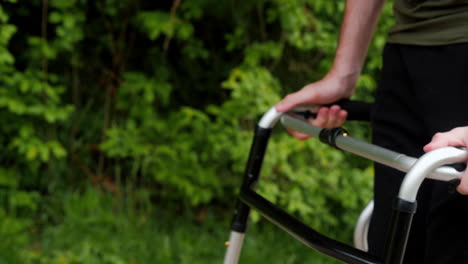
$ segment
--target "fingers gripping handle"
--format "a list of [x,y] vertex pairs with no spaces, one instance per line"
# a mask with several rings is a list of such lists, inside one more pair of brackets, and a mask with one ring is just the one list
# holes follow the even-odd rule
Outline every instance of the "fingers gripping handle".
[[[331,104],[325,105],[313,105],[315,104],[297,106],[289,112],[301,115],[306,119],[310,117],[315,118],[318,111],[320,107],[324,106],[329,107],[333,105],[339,105],[342,109],[347,111],[348,115],[347,120],[364,121],[370,121],[370,118],[373,105],[374,104],[360,101],[352,101],[348,99],[344,99],[337,102]],[[271,107],[269,111],[266,112],[260,121],[258,125],[263,128],[273,128],[274,126],[284,113],[278,112],[275,107]]]
[[362,121],[370,121],[371,111],[374,104],[360,101],[353,101],[345,99],[330,104],[324,105],[305,105],[299,106],[293,109],[292,112],[298,113],[306,119],[311,118],[309,117],[315,118],[318,111],[322,106],[329,107],[333,105],[337,105],[348,112],[347,120]]

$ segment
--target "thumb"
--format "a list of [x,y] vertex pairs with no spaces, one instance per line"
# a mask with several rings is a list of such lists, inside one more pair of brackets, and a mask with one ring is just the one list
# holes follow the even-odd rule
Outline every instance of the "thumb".
[[434,134],[430,142],[422,148],[426,153],[435,149],[451,145],[450,143],[451,139],[450,140],[451,136],[446,134],[450,133],[451,132],[446,132],[442,133],[441,132]]
[[432,141],[423,147],[423,150],[426,152],[432,151],[432,150],[443,147],[448,146],[447,141]]
[[429,151],[442,147],[449,146],[462,146],[466,147],[468,142],[467,141],[466,134],[467,134],[465,130],[457,128],[455,128],[448,132],[440,133],[436,133],[433,137],[430,143],[423,147],[424,151],[428,152]]
[[457,188],[457,190],[460,194],[465,195],[467,195],[468,193],[468,170],[465,170],[465,171],[461,179],[461,181]]
[[305,103],[310,100],[311,95],[309,93],[305,98],[304,93],[301,93],[302,89],[301,91],[296,92],[288,95],[275,106],[277,111],[280,112],[284,112],[288,111],[297,106]]

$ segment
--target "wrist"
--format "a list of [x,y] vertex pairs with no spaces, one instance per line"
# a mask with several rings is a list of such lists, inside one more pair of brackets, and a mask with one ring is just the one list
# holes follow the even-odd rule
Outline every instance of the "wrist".
[[347,97],[352,97],[350,96],[354,93],[356,84],[358,80],[360,73],[360,71],[353,71],[351,70],[347,71],[339,70],[332,68],[330,72],[327,74],[326,78],[334,79],[338,84],[338,85],[342,90],[343,88],[342,93]]

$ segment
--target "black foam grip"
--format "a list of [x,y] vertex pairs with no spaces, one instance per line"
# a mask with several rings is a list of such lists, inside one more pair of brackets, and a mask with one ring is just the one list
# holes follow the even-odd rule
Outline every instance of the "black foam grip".
[[454,179],[447,182],[449,183],[448,186],[448,192],[451,194],[456,193],[456,190],[458,186],[461,182],[461,180],[459,179]]
[[371,112],[373,105],[373,103],[364,102],[360,101],[353,101],[348,99],[344,99],[337,102],[330,104],[326,106],[338,105],[343,109],[347,111],[348,115],[347,120],[364,121],[370,121],[371,116]]

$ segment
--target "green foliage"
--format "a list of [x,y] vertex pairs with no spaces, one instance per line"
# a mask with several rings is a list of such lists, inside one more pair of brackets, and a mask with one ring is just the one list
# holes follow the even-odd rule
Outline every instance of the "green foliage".
[[[221,220],[208,210],[204,225],[185,220],[184,216],[168,214],[161,210],[151,213],[139,210],[135,212],[134,205],[130,202],[127,207],[123,207],[112,197],[89,189],[82,193],[69,193],[64,200],[64,218],[59,225],[48,226],[42,234],[39,241],[41,246],[25,253],[11,263],[38,264],[79,264],[98,263],[112,264],[155,263],[165,264],[178,263],[218,263],[222,262],[225,249],[224,243],[227,234],[225,228],[227,221]],[[308,262],[321,263],[335,263],[305,247],[297,241],[270,225],[261,226],[255,225],[249,231],[240,263],[261,263],[274,257],[273,263],[283,263],[292,264]]]
[[21,257],[23,250],[30,242],[31,238],[28,231],[31,227],[33,223],[32,219],[24,217],[24,215],[29,215],[37,210],[39,193],[23,191],[19,189],[19,178],[16,174],[15,176],[16,170],[0,168],[0,236],[2,239],[2,243],[0,243],[0,263],[16,263]]
[[[187,256],[212,256],[212,247],[198,253],[188,245],[197,242],[194,238],[178,242],[185,233],[153,235],[149,223],[153,221],[142,208],[157,208],[175,215],[181,212],[190,214],[206,208],[215,208],[214,212],[228,218],[241,181],[255,125],[260,116],[287,94],[325,75],[332,62],[338,36],[344,1],[309,0],[275,0],[229,1],[221,5],[216,0],[166,1],[113,0],[99,1],[80,0],[10,1],[0,4],[0,137],[4,147],[0,153],[0,233],[9,243],[0,245],[0,263],[146,263],[184,263],[190,261],[181,251],[191,251]],[[369,162],[329,148],[314,140],[298,142],[278,127],[271,140],[258,189],[268,198],[318,229],[338,239],[349,242],[352,228],[358,213],[371,196],[372,172]],[[354,98],[371,100],[381,65],[380,53],[390,24],[391,3],[387,3]],[[350,134],[363,139],[368,139],[368,126],[360,124],[349,124]],[[125,220],[116,220],[122,209],[138,212]],[[301,263],[302,255],[283,259],[280,263]],[[157,255],[145,245],[136,240],[146,241],[150,245],[162,245]],[[253,253],[247,253],[254,264],[262,261]],[[206,244],[215,243],[209,238],[204,238]],[[252,219],[259,221],[259,216],[254,213]],[[259,256],[268,257],[269,252]]]
[[166,36],[173,37],[177,38],[181,40],[186,40],[190,38],[193,34],[194,29],[192,24],[184,21],[175,16],[171,16],[168,12],[158,11],[141,11],[136,17],[137,23],[141,25],[141,29],[148,35],[149,39],[154,40],[158,39],[161,36]]

